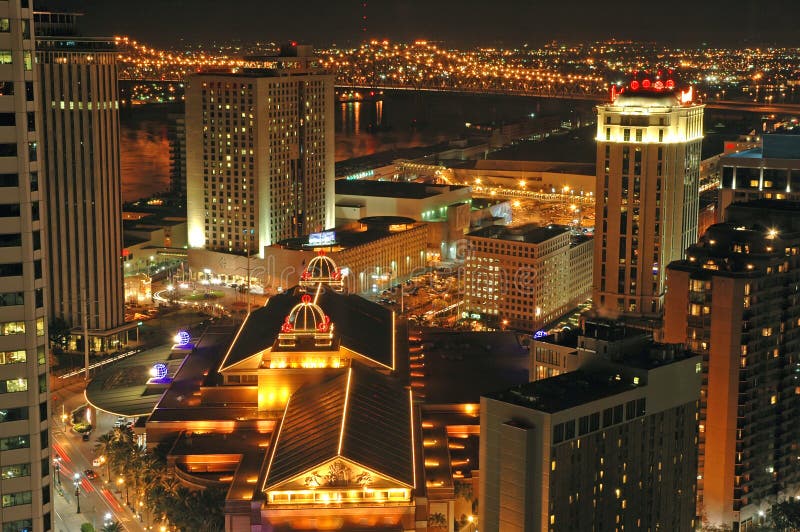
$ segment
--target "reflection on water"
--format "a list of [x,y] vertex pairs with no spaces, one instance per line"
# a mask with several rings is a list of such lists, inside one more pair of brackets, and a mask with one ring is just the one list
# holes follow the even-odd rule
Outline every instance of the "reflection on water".
[[[465,122],[477,123],[518,121],[531,114],[563,113],[579,104],[571,102],[545,101],[528,98],[396,91],[384,93],[382,101],[335,102],[335,157],[336,161],[368,155],[387,150],[436,144],[463,134]],[[170,169],[168,135],[168,113],[182,113],[182,105],[143,105],[121,113],[121,160],[122,194],[126,202],[168,190]]]
[[161,121],[157,118],[144,120],[121,120],[121,142],[120,165],[122,186],[121,188],[123,201],[128,202],[168,190],[170,169],[169,144],[167,134],[167,116],[165,112]]

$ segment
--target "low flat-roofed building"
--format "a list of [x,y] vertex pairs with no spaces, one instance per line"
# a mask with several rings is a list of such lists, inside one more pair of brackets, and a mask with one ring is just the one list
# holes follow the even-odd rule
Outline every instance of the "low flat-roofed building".
[[439,255],[440,260],[457,259],[458,245],[470,227],[472,212],[471,188],[466,186],[438,184],[365,180],[336,180],[336,210],[337,224],[342,225],[367,217],[378,216],[402,216],[425,222],[429,230],[427,244],[429,252]]
[[479,520],[481,532],[589,530],[611,531],[620,529],[694,531],[697,459],[696,411],[700,388],[699,357],[689,355],[674,346],[654,344],[617,362],[595,357],[579,369],[481,397]]
[[427,264],[426,254],[428,231],[426,225],[409,218],[384,216],[364,218],[347,226],[301,238],[282,241],[275,245],[265,248],[264,259],[222,253],[205,250],[189,250],[189,265],[195,278],[219,278],[223,281],[246,282],[249,273],[252,284],[262,285],[268,294],[279,293],[289,287],[298,284],[300,276],[309,262],[322,251],[330,257],[340,266],[344,283],[350,292],[358,293],[382,291],[402,279],[423,271]]
[[495,325],[530,331],[537,330],[570,311],[587,298],[591,289],[593,240],[585,236],[573,236],[569,227],[556,225],[540,226],[530,224],[518,227],[489,226],[467,234],[468,246],[465,282],[465,317],[476,315]]
[[721,173],[718,210],[722,214],[731,203],[761,199],[800,200],[800,130],[784,130],[763,135],[759,146],[732,153],[728,153],[721,156],[718,163],[721,168]]

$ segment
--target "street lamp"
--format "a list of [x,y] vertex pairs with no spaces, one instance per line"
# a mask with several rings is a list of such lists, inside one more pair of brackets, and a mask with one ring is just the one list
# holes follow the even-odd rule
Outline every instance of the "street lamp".
[[56,481],[57,485],[61,486],[60,471],[60,466],[61,458],[59,457],[55,457],[53,461],[54,463],[54,468],[56,475]]
[[73,479],[75,490],[76,501],[77,509],[77,513],[81,513],[80,504],[80,484],[81,479],[79,473],[75,473]]

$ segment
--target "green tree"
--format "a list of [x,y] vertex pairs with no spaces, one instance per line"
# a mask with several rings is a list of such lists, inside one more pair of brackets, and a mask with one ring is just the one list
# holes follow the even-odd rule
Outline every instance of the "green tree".
[[109,432],[101,435],[96,439],[96,444],[94,447],[95,456],[104,456],[106,460],[105,461],[107,480],[110,484],[111,480],[111,460],[112,448],[115,442],[113,433]]
[[94,526],[90,523],[87,522],[82,524],[80,528],[80,532],[95,532],[95,530]]
[[120,522],[114,521],[103,526],[101,530],[101,532],[123,532],[123,530],[122,526]]
[[48,326],[48,334],[51,344],[55,347],[61,350],[66,348],[71,329],[67,323],[63,318],[57,317],[50,322]]
[[780,531],[792,531],[800,529],[800,501],[792,499],[780,502],[772,506],[771,511],[771,516],[774,526]]

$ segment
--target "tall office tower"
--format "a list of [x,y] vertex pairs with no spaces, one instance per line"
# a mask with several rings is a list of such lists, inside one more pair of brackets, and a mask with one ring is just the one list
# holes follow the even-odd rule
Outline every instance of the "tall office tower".
[[0,463],[2,470],[0,477],[0,521],[3,530],[52,530],[52,494],[49,470],[47,329],[43,271],[44,253],[41,246],[43,224],[39,217],[45,209],[38,186],[39,122],[36,105],[38,78],[34,66],[33,14],[28,0],[0,1],[0,397]]
[[526,225],[513,228],[493,225],[467,234],[468,247],[465,268],[465,312],[480,315],[495,324],[523,330],[535,331],[570,311],[589,298],[593,240],[584,236],[573,236],[567,226],[553,225],[546,226]]
[[481,397],[479,519],[481,532],[665,530],[690,532],[695,526],[697,439],[696,411],[701,383],[700,357],[689,355],[678,346],[638,342],[615,361],[595,356],[579,369]]
[[708,523],[739,531],[758,523],[769,506],[785,498],[800,496],[800,465],[797,446],[800,441],[800,391],[797,380],[800,355],[800,202],[763,199],[729,206],[724,217],[730,222],[710,226],[700,242],[686,250],[687,258],[668,265],[668,284],[664,320],[665,341],[688,341],[688,349],[703,356],[704,384],[701,397],[698,487],[698,513]]
[[332,227],[335,223],[334,200],[334,76],[318,69],[310,46],[294,45],[282,47],[280,56],[261,59],[261,68],[245,69],[236,73],[202,73],[189,77],[186,94],[187,184],[188,235],[190,247],[237,253],[257,251],[263,257],[263,248],[286,238],[298,237]]
[[173,195],[185,198],[186,194],[186,177],[187,173],[186,152],[186,137],[185,114],[172,113],[168,115],[169,122],[168,131],[168,138],[170,149],[170,191]]
[[633,80],[621,93],[612,92],[612,102],[597,106],[596,241],[593,274],[593,311],[601,318],[625,318],[647,322],[662,315],[664,300],[664,268],[668,263],[681,257],[685,249],[697,240],[698,186],[704,106],[693,102],[693,90],[677,91],[673,81]]
[[79,37],[75,34],[75,14],[37,12],[37,58],[40,82],[40,98],[43,131],[41,157],[43,171],[48,179],[42,181],[48,204],[46,219],[49,234],[45,240],[49,259],[49,319],[61,318],[71,327],[83,327],[84,312],[94,349],[114,348],[124,325],[124,291],[122,266],[121,195],[119,160],[119,132],[116,48],[113,39]]

